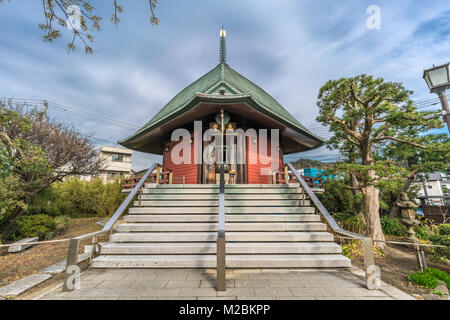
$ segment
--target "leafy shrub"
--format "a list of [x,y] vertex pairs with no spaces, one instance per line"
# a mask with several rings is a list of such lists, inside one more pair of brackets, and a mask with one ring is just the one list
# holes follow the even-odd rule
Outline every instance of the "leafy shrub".
[[39,239],[50,238],[48,237],[56,232],[56,225],[54,219],[47,215],[39,214],[37,215],[26,215],[21,217],[16,221],[16,225],[14,231],[14,238],[19,239],[30,237],[39,237]]
[[13,210],[17,207],[26,208],[26,204],[20,199],[24,194],[24,189],[22,184],[19,178],[13,175],[5,177],[1,177],[2,172],[4,168],[0,166],[0,228],[2,225],[10,215]]
[[92,181],[83,181],[77,178],[71,178],[61,182],[57,182],[53,184],[37,196],[27,210],[27,214],[45,214],[55,216],[59,215],[82,216],[96,215],[102,217],[108,216],[112,214],[124,200],[125,196],[122,192],[121,183],[117,180],[110,183],[105,183],[100,179],[96,179]]
[[358,241],[350,241],[349,243],[342,245],[342,254],[348,258],[352,260],[355,256],[362,256],[363,254],[361,245],[358,245]]
[[[356,256],[363,256],[362,241],[358,241],[354,240],[356,241],[350,241],[342,246],[342,254],[350,259],[352,259]],[[386,256],[385,252],[381,249],[377,248],[373,245],[373,252],[375,256],[380,256],[384,257]]]
[[366,229],[366,224],[365,220],[363,216],[353,216],[353,217],[340,221],[342,228],[348,231],[357,233],[361,234],[362,232],[363,234]]
[[415,272],[417,273],[413,273],[408,276],[408,280],[412,283],[419,286],[424,287],[431,289],[434,289],[439,283],[439,279],[438,279],[431,274],[430,273],[422,272]]
[[418,239],[423,240],[428,240],[430,236],[429,232],[425,226],[421,225],[416,225],[414,228],[414,230]]
[[438,231],[440,235],[444,236],[446,235],[450,235],[450,224],[440,224],[438,227]]
[[406,236],[407,234],[407,229],[398,219],[394,218],[390,218],[384,215],[381,219],[381,223],[382,229],[384,234],[398,236]]
[[354,212],[344,211],[346,212],[338,212],[332,213],[333,218],[337,221],[341,221],[349,219],[355,216]]
[[428,238],[433,244],[445,246],[446,247],[438,247],[433,249],[433,255],[438,258],[441,258],[450,259],[450,235],[432,235]]
[[449,275],[445,272],[441,270],[433,268],[427,268],[423,271],[430,274],[436,278],[444,282],[445,282],[446,286],[450,289],[450,275]]
[[66,229],[66,228],[70,223],[71,222],[71,218],[68,216],[60,215],[62,216],[56,216],[54,219],[55,225],[55,229],[56,233],[59,233]]
[[354,198],[353,194],[351,190],[347,188],[345,182],[341,180],[328,179],[324,183],[324,185],[326,192],[318,195],[319,199],[325,207],[330,213],[345,212],[354,215]]

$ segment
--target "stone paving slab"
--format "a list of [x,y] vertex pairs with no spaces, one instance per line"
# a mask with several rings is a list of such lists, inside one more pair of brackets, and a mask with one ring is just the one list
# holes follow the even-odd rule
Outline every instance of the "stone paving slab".
[[290,270],[266,269],[235,269],[227,270],[227,291],[216,291],[215,286],[216,271],[212,269],[104,269],[89,270],[81,274],[81,289],[70,292],[63,292],[61,287],[46,293],[39,299],[107,299],[116,300],[121,299],[178,300],[208,300],[212,299],[249,300],[319,300],[323,299],[344,300],[382,300],[415,299],[406,293],[383,282],[381,290],[369,290],[365,287],[364,272],[354,267],[346,269],[294,269]]
[[[58,262],[43,269],[39,272],[45,273],[54,274],[65,272],[66,266],[67,259],[63,259]],[[90,252],[86,252],[88,253],[79,254],[77,263],[80,263],[85,261],[89,259],[91,254]]]
[[30,276],[29,276],[13,282],[6,286],[0,288],[0,297],[14,297],[39,284],[43,282],[52,277],[50,274],[35,274]]
[[34,245],[33,242],[37,242],[38,241],[38,237],[33,237],[29,238],[25,238],[14,243],[13,242],[14,246],[9,246],[8,251],[10,253],[15,253],[20,252]]

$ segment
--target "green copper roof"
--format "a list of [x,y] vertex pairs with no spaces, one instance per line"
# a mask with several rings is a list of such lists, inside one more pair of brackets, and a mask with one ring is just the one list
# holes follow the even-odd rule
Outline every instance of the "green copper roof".
[[144,131],[146,132],[161,125],[170,119],[172,115],[179,112],[189,104],[197,94],[209,94],[207,95],[217,94],[224,89],[229,97],[235,95],[249,95],[269,114],[289,124],[289,126],[321,141],[323,140],[309,131],[303,126],[285,109],[272,97],[266,92],[258,86],[234,70],[225,63],[220,63],[216,67],[180,92],[171,100],[147,123],[137,132],[119,143],[126,143],[141,135]]

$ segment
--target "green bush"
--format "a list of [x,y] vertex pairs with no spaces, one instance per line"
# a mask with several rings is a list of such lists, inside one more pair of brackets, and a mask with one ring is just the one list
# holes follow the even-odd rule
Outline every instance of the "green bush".
[[415,272],[417,273],[413,273],[408,276],[408,280],[412,283],[419,286],[425,287],[430,289],[434,289],[439,283],[439,279],[438,279],[431,274],[430,273],[422,272]]
[[433,249],[433,255],[436,257],[440,258],[442,257],[446,259],[450,259],[450,235],[432,235],[428,238],[433,244],[445,246],[446,247],[438,247]]
[[333,218],[337,221],[343,221],[351,218],[355,216],[355,213],[353,212],[346,211],[344,212],[338,212],[332,213]]
[[426,227],[422,225],[416,225],[414,228],[414,230],[418,239],[423,240],[428,240],[430,236],[430,235]]
[[27,214],[45,214],[55,216],[61,215],[76,216],[84,216],[95,215],[101,217],[109,216],[114,212],[123,201],[126,195],[121,192],[121,184],[118,180],[109,183],[105,183],[100,179],[96,179],[92,181],[83,181],[77,178],[70,178],[63,182],[56,182],[38,195],[33,201],[27,210]]
[[52,237],[56,232],[56,225],[54,220],[51,216],[40,214],[36,215],[26,215],[21,217],[16,221],[16,225],[14,229],[14,239],[20,239],[30,237],[39,237],[39,239],[47,239]]
[[450,224],[440,224],[438,227],[438,231],[440,235],[444,236],[446,235],[450,235]]
[[348,231],[357,233],[362,234],[366,229],[366,224],[365,220],[363,216],[353,216],[353,217],[340,221],[340,223],[343,229]]
[[407,234],[407,229],[398,219],[394,218],[390,218],[384,215],[381,219],[381,223],[382,229],[384,234],[388,235],[401,236],[406,236]]
[[441,270],[433,268],[428,268],[423,271],[425,272],[444,282],[445,282],[446,286],[450,289],[450,275],[449,275],[445,272]]
[[345,182],[341,180],[328,179],[324,183],[324,187],[327,192],[317,195],[319,199],[325,207],[331,214],[340,212],[344,213],[345,212],[354,215],[354,198],[353,194],[351,190],[347,188]]
[[63,216],[57,216],[54,218],[55,226],[55,230],[58,234],[64,230],[65,230],[68,225],[70,224],[71,220],[72,219],[68,216]]

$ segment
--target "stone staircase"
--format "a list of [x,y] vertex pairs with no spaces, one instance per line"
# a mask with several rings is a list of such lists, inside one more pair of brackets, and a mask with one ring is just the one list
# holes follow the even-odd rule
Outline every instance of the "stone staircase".
[[[341,247],[333,242],[333,235],[327,229],[308,199],[304,199],[298,184],[282,185],[226,185],[225,190],[226,214],[226,267],[231,268],[321,268],[350,267],[350,260],[341,255]],[[92,260],[92,268],[215,268],[219,185],[164,185],[148,184],[143,192],[140,208],[137,200],[124,218],[124,222],[116,227],[117,232],[111,235],[110,242],[101,244],[100,255]]]

